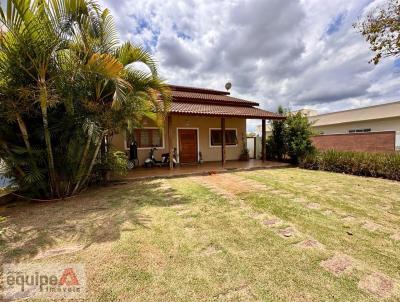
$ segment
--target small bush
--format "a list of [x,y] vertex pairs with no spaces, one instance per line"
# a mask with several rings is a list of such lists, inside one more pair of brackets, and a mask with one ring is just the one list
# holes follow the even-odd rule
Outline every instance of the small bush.
[[300,167],[313,170],[321,170],[363,176],[387,178],[393,180],[400,180],[400,153],[378,153],[356,152],[348,152],[331,150],[307,155],[301,162]]

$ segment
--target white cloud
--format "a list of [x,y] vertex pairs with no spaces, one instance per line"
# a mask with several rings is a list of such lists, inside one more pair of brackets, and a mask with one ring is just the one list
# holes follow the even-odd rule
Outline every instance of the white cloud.
[[301,107],[310,107],[325,111],[344,109],[388,101],[398,98],[396,81],[398,74],[394,71],[392,59],[387,59],[379,66],[373,66],[367,62],[374,56],[369,50],[369,46],[352,26],[359,16],[366,13],[371,7],[381,4],[383,0],[334,0],[330,1],[310,0],[221,0],[217,1],[205,0],[118,0],[109,1],[103,0],[102,5],[111,9],[123,39],[129,39],[150,48],[159,61],[162,76],[171,83],[223,89],[225,83],[229,80],[233,83],[233,94],[255,100],[259,100],[263,108],[275,110],[279,104],[297,109]]

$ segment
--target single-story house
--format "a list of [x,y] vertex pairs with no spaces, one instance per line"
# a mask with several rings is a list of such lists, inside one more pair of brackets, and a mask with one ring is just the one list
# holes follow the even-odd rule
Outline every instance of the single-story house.
[[311,115],[307,118],[314,123],[313,126],[317,134],[313,139],[316,147],[323,150],[330,149],[356,151],[380,151],[384,152],[389,151],[400,150],[400,102],[391,102],[372,106],[335,112],[317,115]]
[[[141,165],[148,156],[151,148],[157,147],[156,158],[160,159],[162,153],[172,153],[176,147],[179,163],[197,163],[201,161],[221,161],[223,165],[226,160],[238,160],[243,150],[246,146],[246,119],[261,119],[265,128],[266,120],[285,119],[282,115],[257,108],[260,103],[232,97],[228,91],[220,91],[208,89],[171,85],[172,100],[171,107],[163,126],[159,127],[150,120],[144,120],[142,128],[136,129],[131,133],[120,133],[112,136],[112,143],[118,150],[127,151],[132,140],[136,141],[138,148],[138,158]],[[263,152],[265,160],[265,149]]]

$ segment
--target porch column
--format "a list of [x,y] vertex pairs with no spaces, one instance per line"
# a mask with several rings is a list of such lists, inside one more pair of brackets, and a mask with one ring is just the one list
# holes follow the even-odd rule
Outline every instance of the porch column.
[[226,159],[225,154],[226,156],[225,144],[226,146],[225,137],[225,118],[221,118],[221,151],[221,155],[222,167],[224,167]]
[[173,169],[173,152],[174,150],[172,144],[172,115],[170,114],[169,113],[167,118],[168,140],[168,145],[170,157],[170,160],[169,165],[170,169]]
[[262,146],[261,151],[262,149],[262,161],[265,162],[266,160],[266,120],[264,119],[262,119]]

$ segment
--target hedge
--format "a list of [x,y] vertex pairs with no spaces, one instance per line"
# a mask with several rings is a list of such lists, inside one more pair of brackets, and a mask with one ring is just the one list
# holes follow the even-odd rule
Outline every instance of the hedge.
[[400,153],[379,153],[357,152],[350,152],[329,150],[331,151],[319,152],[306,156],[300,164],[300,167],[313,170],[321,170],[362,176],[386,178],[393,180],[400,180]]

